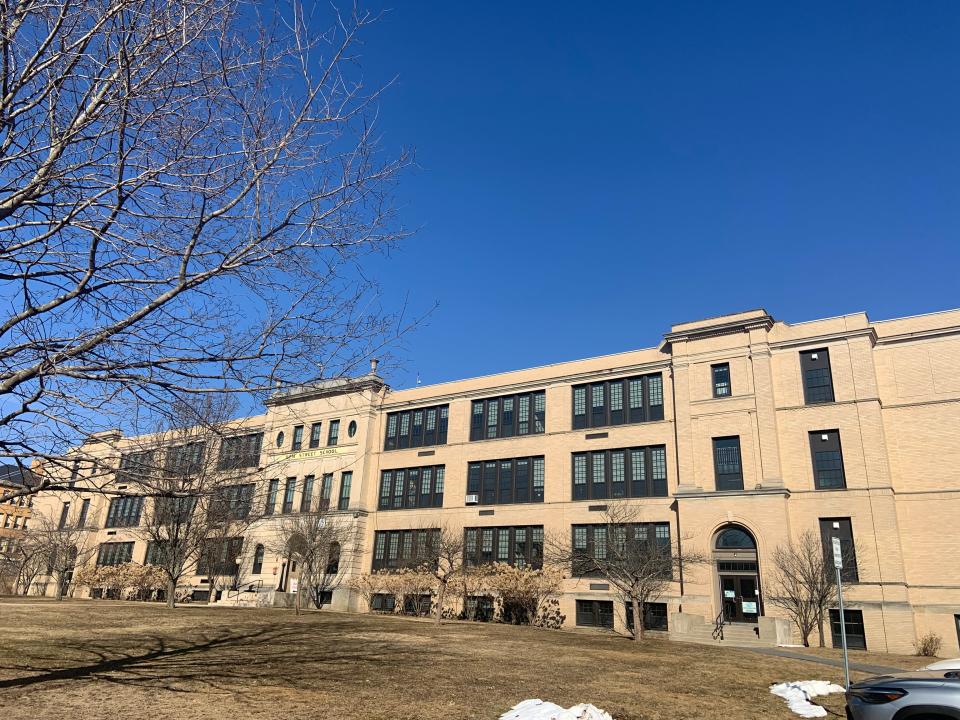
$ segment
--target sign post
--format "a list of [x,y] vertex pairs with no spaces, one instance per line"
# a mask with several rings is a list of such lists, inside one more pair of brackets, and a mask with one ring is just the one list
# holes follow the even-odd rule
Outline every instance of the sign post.
[[838,599],[843,657],[843,662],[845,678],[845,688],[849,690],[850,684],[850,678],[848,652],[845,624],[845,619],[842,582],[841,572],[842,568],[842,551],[840,539],[834,536],[832,540],[833,558],[838,590]]

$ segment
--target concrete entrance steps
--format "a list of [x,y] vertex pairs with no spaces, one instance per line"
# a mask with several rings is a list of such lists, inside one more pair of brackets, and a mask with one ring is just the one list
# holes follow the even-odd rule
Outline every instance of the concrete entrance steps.
[[775,637],[768,639],[758,636],[755,630],[758,626],[752,625],[725,625],[723,629],[723,639],[713,637],[715,626],[704,623],[690,628],[684,633],[670,633],[670,639],[675,641],[743,647],[772,647],[777,645]]
[[736,647],[763,648],[776,647],[790,642],[792,631],[789,621],[779,618],[761,617],[756,624],[741,623],[723,625],[723,639],[714,637],[715,624],[698,615],[683,613],[671,613],[669,638],[675,641],[714,645],[723,645]]

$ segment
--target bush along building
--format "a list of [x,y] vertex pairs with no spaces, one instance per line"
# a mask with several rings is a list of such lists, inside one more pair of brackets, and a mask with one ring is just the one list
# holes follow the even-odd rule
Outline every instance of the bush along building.
[[[238,524],[177,579],[177,594],[214,602],[287,605],[303,571],[276,536],[298,514],[321,512],[343,529],[342,552],[334,560],[335,581],[319,590],[330,608],[355,611],[393,608],[397,598],[363,597],[352,578],[400,566],[442,528],[462,533],[466,564],[540,565],[554,540],[599,565],[622,539],[606,520],[614,509],[629,508],[629,534],[692,561],[664,566],[670,578],[646,601],[643,624],[679,640],[722,638],[770,645],[798,640],[797,631],[780,601],[775,555],[813,533],[824,551],[839,536],[845,553],[846,629],[850,645],[877,651],[910,652],[916,638],[934,631],[956,650],[960,635],[960,537],[952,523],[960,514],[960,310],[872,323],[864,313],[794,324],[776,321],[762,309],[672,326],[657,347],[405,390],[393,390],[376,374],[303,386],[271,397],[264,414],[233,423],[197,451],[209,459]],[[49,494],[36,502],[66,523],[83,526],[91,567],[144,562],[162,546],[137,529],[153,499],[87,492],[81,467],[73,493]],[[630,618],[610,579],[570,562],[557,597],[565,624],[625,629]],[[111,487],[123,487],[130,471],[171,452],[144,439],[92,436],[83,451],[117,467]],[[839,634],[841,618],[831,602],[824,624],[827,643]],[[181,448],[173,465],[187,474]]]

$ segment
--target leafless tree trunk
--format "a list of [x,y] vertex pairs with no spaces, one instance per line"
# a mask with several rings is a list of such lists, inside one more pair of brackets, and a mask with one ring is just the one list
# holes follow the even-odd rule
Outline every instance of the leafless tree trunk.
[[31,519],[30,540],[34,545],[42,565],[55,584],[55,596],[58,601],[64,597],[74,571],[88,562],[92,556],[95,548],[89,541],[88,528],[69,522],[62,522],[42,514],[35,514]]
[[148,543],[146,563],[160,568],[166,577],[166,604],[171,610],[175,607],[177,587],[182,577],[202,560],[208,560],[212,569],[223,564],[222,558],[206,558],[204,552],[211,549],[210,539],[225,533],[230,537],[239,536],[256,518],[254,499],[260,472],[248,472],[239,477],[220,467],[220,444],[225,424],[233,405],[227,396],[206,395],[178,402],[169,412],[171,427],[162,427],[127,448],[118,477],[127,487],[126,494],[147,496],[142,521],[133,531]]
[[376,288],[359,267],[366,254],[383,249],[406,234],[392,210],[391,186],[411,158],[403,149],[390,155],[381,149],[376,117],[383,87],[366,87],[356,62],[359,39],[377,17],[358,9],[325,13],[295,0],[254,7],[236,0],[11,0],[0,4],[0,259],[0,292],[7,300],[0,322],[0,458],[36,469],[36,482],[22,489],[4,490],[0,501],[49,488],[63,488],[77,462],[86,464],[85,475],[109,478],[113,468],[101,466],[101,455],[75,450],[93,432],[118,427],[137,435],[184,396],[213,392],[266,393],[297,383],[342,376],[401,332],[398,321],[369,301]]
[[592,546],[575,547],[569,537],[549,537],[544,554],[551,564],[570,567],[574,577],[600,577],[611,585],[629,607],[633,621],[633,639],[639,643],[643,638],[643,625],[642,610],[645,603],[654,601],[668,589],[681,566],[686,573],[693,566],[706,562],[706,556],[685,550],[682,555],[680,539],[661,538],[656,536],[653,527],[643,519],[643,508],[623,501],[612,501],[603,513],[599,524],[594,524],[594,538]]
[[[809,646],[809,637],[814,629],[818,629],[820,648],[825,646],[824,627],[827,611],[837,600],[837,587],[834,579],[835,573],[832,562],[832,556],[828,556],[820,537],[813,530],[806,530],[794,541],[776,548],[773,554],[773,579],[774,591],[768,594],[769,601],[784,610],[796,624],[804,646]],[[852,548],[845,552],[844,563],[846,567],[853,559],[855,553]]]
[[424,569],[431,574],[435,580],[437,600],[434,620],[436,625],[440,625],[449,585],[463,573],[464,567],[464,537],[462,529],[457,529],[444,525],[438,531],[434,529],[433,540],[426,550],[427,555],[422,558]]
[[295,601],[295,610],[299,615],[302,595],[305,591],[316,609],[322,608],[324,594],[339,586],[356,545],[356,530],[351,518],[339,512],[321,507],[312,512],[298,513],[284,517],[279,521],[273,550],[297,563],[298,585]]

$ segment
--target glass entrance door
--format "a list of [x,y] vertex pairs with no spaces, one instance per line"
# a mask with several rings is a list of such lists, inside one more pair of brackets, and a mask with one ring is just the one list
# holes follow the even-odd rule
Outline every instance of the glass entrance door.
[[721,598],[724,620],[728,622],[755,623],[759,616],[759,599],[757,589],[757,577],[753,575],[726,575],[720,577]]

